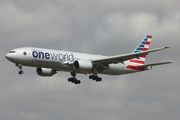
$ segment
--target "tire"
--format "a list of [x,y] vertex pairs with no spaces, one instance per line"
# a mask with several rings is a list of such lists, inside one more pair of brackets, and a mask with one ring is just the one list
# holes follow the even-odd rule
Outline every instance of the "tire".
[[24,72],[23,71],[19,71],[19,74],[23,74]]

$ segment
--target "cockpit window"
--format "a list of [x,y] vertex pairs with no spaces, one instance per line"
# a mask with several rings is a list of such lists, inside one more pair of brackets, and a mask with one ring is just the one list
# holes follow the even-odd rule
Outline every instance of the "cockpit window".
[[15,53],[17,51],[10,51],[10,53]]

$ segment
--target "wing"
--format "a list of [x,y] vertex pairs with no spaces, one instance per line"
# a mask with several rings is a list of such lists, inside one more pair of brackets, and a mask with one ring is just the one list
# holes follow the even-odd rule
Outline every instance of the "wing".
[[114,56],[106,57],[108,58],[94,59],[92,60],[93,64],[101,64],[106,65],[114,63],[115,64],[121,62],[123,63],[124,61],[129,60],[133,58],[138,58],[142,56],[147,55],[152,52],[154,52],[165,49],[170,48],[168,47],[160,47],[162,48],[158,48],[145,51],[133,53],[126,54]]

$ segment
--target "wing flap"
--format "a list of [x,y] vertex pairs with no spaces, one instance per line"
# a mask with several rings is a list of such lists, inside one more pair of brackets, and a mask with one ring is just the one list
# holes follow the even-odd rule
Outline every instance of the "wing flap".
[[107,65],[110,64],[114,63],[115,64],[121,62],[123,63],[124,61],[129,60],[133,58],[138,58],[145,55],[148,55],[149,53],[161,50],[169,48],[170,47],[160,47],[162,48],[158,48],[145,51],[133,53],[126,54],[114,56],[111,56],[106,58],[96,59],[92,60],[93,63],[97,63],[96,62]]

